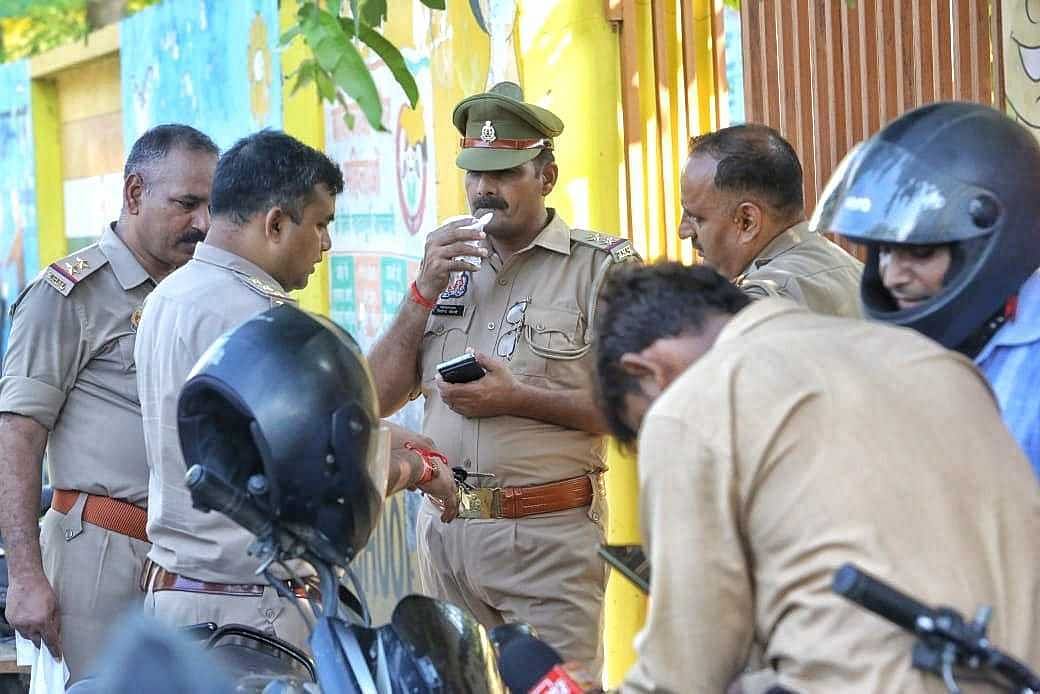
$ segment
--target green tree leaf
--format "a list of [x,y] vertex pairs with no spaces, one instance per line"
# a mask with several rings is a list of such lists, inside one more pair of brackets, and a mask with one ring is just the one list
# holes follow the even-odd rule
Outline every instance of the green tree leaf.
[[350,42],[345,36],[324,36],[317,45],[312,46],[312,50],[318,63],[322,69],[330,73],[334,72]]
[[359,14],[362,24],[374,28],[380,26],[387,17],[387,5],[386,0],[361,0],[359,10]]
[[[388,67],[407,97],[412,108],[416,106],[419,97],[417,84],[400,51],[388,40],[372,28],[362,25],[358,38],[376,53]],[[354,25],[348,20],[340,20],[346,33],[350,35]]]
[[376,131],[386,131],[382,124],[382,105],[377,88],[370,72],[363,59],[355,46],[349,40],[345,45],[345,50],[333,74],[333,78],[337,86],[347,93],[359,106],[370,124]]
[[341,94],[337,94],[337,100],[343,110],[343,119],[349,130],[354,128],[355,121],[349,105],[345,100]]
[[281,35],[279,41],[280,45],[285,46],[292,42],[297,36],[301,35],[302,31],[300,25],[294,25]]
[[337,98],[336,86],[329,74],[324,70],[319,68],[314,70],[314,78],[319,94],[323,100],[331,102]]
[[432,9],[437,10],[445,10],[445,0],[421,0],[422,4]]
[[302,62],[290,77],[295,77],[295,82],[290,94],[295,94],[302,88],[315,81],[318,68],[313,59],[309,59]]

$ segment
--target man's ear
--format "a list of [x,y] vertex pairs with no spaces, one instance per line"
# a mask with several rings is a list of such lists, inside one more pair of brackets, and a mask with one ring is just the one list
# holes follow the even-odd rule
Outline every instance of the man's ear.
[[551,162],[542,167],[540,174],[542,183],[541,192],[543,197],[549,195],[554,188],[558,180],[558,167],[555,162]]
[[761,207],[752,201],[743,201],[737,205],[734,213],[735,217],[735,222],[738,228],[738,241],[744,244],[753,243],[762,230],[763,214]]
[[288,216],[281,207],[275,206],[268,211],[265,217],[265,236],[270,240],[276,243],[281,241],[286,230],[285,225],[289,220]]
[[144,193],[144,184],[142,179],[139,174],[134,173],[126,177],[124,181],[123,192],[123,206],[129,214],[134,215],[139,214],[141,206],[141,199]]
[[637,379],[651,378],[660,390],[667,386],[667,374],[664,366],[648,356],[645,350],[639,353],[626,353],[621,356],[619,363],[623,371],[630,376]]

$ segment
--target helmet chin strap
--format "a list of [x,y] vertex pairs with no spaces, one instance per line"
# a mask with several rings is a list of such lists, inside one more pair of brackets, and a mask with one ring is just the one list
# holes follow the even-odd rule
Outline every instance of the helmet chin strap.
[[962,342],[955,350],[973,359],[978,355],[994,335],[1006,322],[1014,320],[1017,311],[1018,301],[1018,295],[1014,294],[1006,300],[1005,305],[991,316],[988,320]]

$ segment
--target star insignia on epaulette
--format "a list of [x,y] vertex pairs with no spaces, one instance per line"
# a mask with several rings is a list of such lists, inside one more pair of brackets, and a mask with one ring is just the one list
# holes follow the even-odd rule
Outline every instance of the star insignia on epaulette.
[[72,263],[66,262],[64,265],[65,269],[69,272],[71,276],[75,277],[77,274],[90,267],[89,261],[77,256]]
[[591,243],[604,248],[607,248],[618,240],[613,237],[595,232],[586,232],[586,240]]

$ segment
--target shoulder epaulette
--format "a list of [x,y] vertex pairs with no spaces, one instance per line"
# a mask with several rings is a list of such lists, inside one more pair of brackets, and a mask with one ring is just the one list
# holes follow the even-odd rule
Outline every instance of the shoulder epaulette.
[[274,302],[295,304],[297,302],[290,295],[274,284],[255,276],[239,272],[234,273],[239,280],[253,291],[269,299]]
[[62,295],[67,297],[74,287],[109,262],[108,260],[96,242],[82,249],[77,252],[50,264],[42,273],[42,279]]
[[623,262],[637,257],[636,251],[629,240],[624,238],[592,231],[580,229],[571,229],[571,240],[610,253],[613,258],[614,262]]

